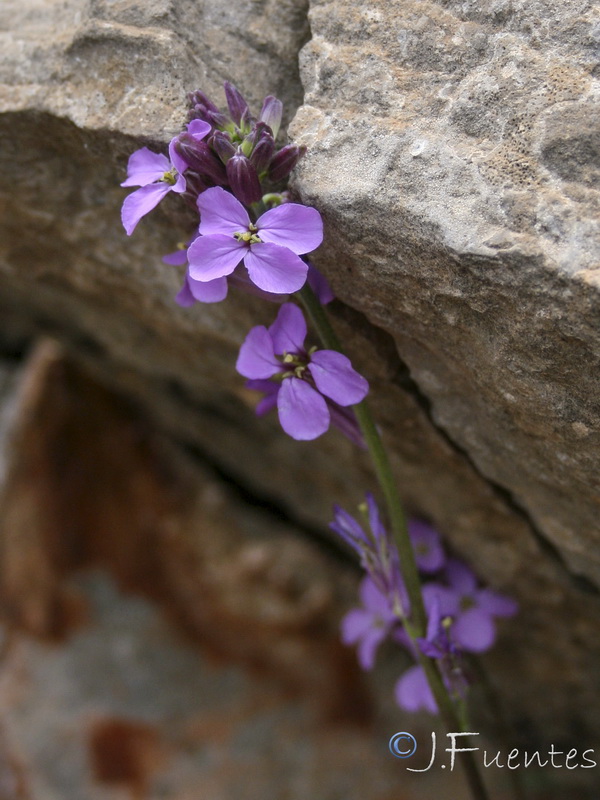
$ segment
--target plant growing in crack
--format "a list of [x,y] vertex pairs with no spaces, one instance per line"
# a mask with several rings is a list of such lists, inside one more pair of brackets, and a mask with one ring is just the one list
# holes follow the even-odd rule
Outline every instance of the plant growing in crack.
[[[249,387],[264,394],[255,411],[260,415],[276,408],[283,431],[296,440],[312,440],[324,434],[332,423],[357,445],[369,451],[385,508],[386,524],[372,493],[359,507],[359,519],[337,506],[330,527],[358,556],[366,574],[360,586],[361,606],[350,611],[342,621],[342,638],[346,644],[357,646],[360,665],[367,671],[374,666],[378,647],[386,638],[406,649],[415,662],[396,682],[395,702],[406,711],[424,710],[441,715],[449,731],[466,733],[469,681],[464,654],[483,653],[495,643],[496,618],[512,616],[517,610],[514,600],[481,586],[468,565],[447,555],[438,533],[423,521],[407,520],[382,438],[367,403],[369,382],[353,368],[330,322],[326,307],[334,296],[327,281],[306,258],[323,242],[323,226],[319,210],[291,201],[284,182],[306,150],[293,144],[276,145],[282,114],[281,102],[269,95],[256,118],[242,95],[231,83],[224,84],[228,110],[225,114],[201,90],[190,93],[187,128],[170,141],[168,157],[142,148],[131,155],[124,186],[139,186],[123,203],[122,219],[127,235],[170,191],[178,194],[200,214],[197,230],[188,242],[162,259],[166,264],[187,266],[184,283],[175,300],[180,306],[224,301],[231,287],[255,294],[280,305],[272,324],[253,327],[242,344],[236,366]],[[488,796],[477,765],[464,740],[463,767],[474,799],[483,800]],[[323,347],[307,346],[308,326],[301,306],[308,315]]]

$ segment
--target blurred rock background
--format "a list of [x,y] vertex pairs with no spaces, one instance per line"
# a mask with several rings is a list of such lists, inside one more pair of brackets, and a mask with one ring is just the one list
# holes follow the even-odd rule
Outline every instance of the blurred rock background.
[[[430,734],[431,720],[403,716],[391,705],[391,687],[404,662],[391,651],[368,683],[338,639],[338,620],[354,602],[358,571],[326,532],[332,501],[353,507],[372,484],[368,462],[334,431],[313,445],[288,441],[273,419],[257,420],[232,363],[249,326],[266,320],[274,310],[246,297],[183,311],[172,302],[182,276],[159,260],[188,232],[191,220],[171,197],[127,239],[118,220],[126,158],[138,146],[163,148],[184,122],[185,92],[200,87],[222,101],[221,81],[232,79],[256,106],[268,92],[283,98],[293,138],[310,149],[292,184],[299,198],[320,208],[326,223],[326,241],[316,259],[340,298],[332,310],[357,364],[372,380],[374,409],[393,454],[399,485],[411,511],[432,521],[489,584],[520,599],[522,613],[506,625],[485,666],[502,714],[486,712],[477,694],[476,723],[494,748],[600,748],[599,646],[599,298],[598,176],[600,171],[599,59],[600,21],[591,3],[453,2],[238,0],[229,3],[186,0],[4,0],[0,8],[0,205],[0,589],[3,623],[0,683],[0,798],[124,800],[128,798],[396,798],[461,797],[460,775],[435,771],[411,777],[387,752],[387,739],[397,729]],[[545,770],[527,777],[529,797],[596,797],[597,770]],[[486,771],[498,797],[509,796],[500,770]]]

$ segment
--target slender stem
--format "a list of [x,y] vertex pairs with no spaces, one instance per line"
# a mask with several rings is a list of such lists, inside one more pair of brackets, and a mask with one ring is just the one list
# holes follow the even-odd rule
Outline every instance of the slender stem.
[[[403,578],[410,601],[411,619],[405,622],[405,627],[412,641],[426,634],[427,618],[423,602],[420,581],[414,551],[409,537],[406,518],[396,485],[390,462],[367,402],[363,400],[353,408],[374,465],[375,472],[386,502],[389,517],[399,554]],[[438,667],[435,661],[420,654],[419,647],[414,646],[439,709],[449,731],[465,732],[464,724],[460,721],[453,703],[447,691]],[[323,343],[326,348],[343,352],[341,345],[323,307],[307,283],[300,291],[299,295]],[[463,765],[474,800],[487,800],[488,795],[471,752],[463,752]],[[469,746],[463,739],[464,747]]]

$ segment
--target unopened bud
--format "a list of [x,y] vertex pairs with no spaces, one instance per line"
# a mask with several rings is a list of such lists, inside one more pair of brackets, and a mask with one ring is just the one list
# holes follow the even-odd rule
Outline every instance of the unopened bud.
[[261,112],[259,117],[259,121],[263,122],[270,127],[274,139],[276,138],[281,123],[283,106],[281,102],[273,96],[268,96],[264,99]]
[[227,102],[231,117],[234,122],[239,125],[245,113],[249,113],[248,104],[242,95],[236,87],[227,80],[224,84],[224,88]]
[[230,119],[224,114],[218,111],[208,111],[207,116],[207,121],[211,123],[215,128],[222,130],[228,130],[233,129],[233,125]]
[[297,164],[301,157],[307,152],[305,146],[287,145],[280,149],[276,155],[272,158],[268,173],[270,179],[275,182],[287,177]]
[[218,107],[200,90],[197,90],[187,95],[188,102],[190,109],[194,109],[197,106],[202,106],[206,112],[210,111],[215,112],[219,111]]
[[238,153],[227,162],[226,169],[227,177],[232,190],[235,196],[245,205],[250,205],[259,201],[262,196],[262,192],[258,175],[256,169],[247,157],[241,153]]
[[236,147],[232,144],[231,139],[228,133],[220,131],[216,131],[211,138],[211,145],[216,152],[223,163],[225,164],[236,154]]
[[255,146],[250,157],[250,160],[256,169],[259,175],[267,169],[272,159],[275,147],[275,143],[273,137],[270,135],[265,133],[259,140]]
[[209,147],[204,141],[200,141],[188,133],[182,133],[179,136],[175,145],[176,150],[186,162],[190,168],[212,183],[219,185],[223,185],[227,183],[227,179],[225,171],[222,164]]

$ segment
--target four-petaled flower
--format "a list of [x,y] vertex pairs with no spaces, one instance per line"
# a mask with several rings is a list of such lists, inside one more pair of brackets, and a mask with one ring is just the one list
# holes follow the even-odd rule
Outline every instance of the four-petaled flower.
[[[127,235],[131,235],[140,219],[156,207],[169,192],[182,193],[187,189],[184,173],[188,166],[185,160],[176,152],[175,145],[177,139],[173,138],[169,146],[169,158],[162,154],[155,153],[144,147],[134,152],[129,158],[127,170],[127,179],[120,185],[125,187],[134,186],[142,187],[128,196],[123,203],[121,214],[122,222]],[[188,133],[199,140],[205,137],[211,130],[211,125],[201,120],[194,120],[188,126]]]
[[366,577],[361,582],[359,592],[363,607],[353,609],[346,614],[341,623],[342,641],[348,645],[358,644],[358,656],[359,662],[364,670],[369,670],[373,668],[377,648],[388,636],[393,628],[398,622],[398,615],[390,605],[389,598],[379,590],[370,577]]
[[478,588],[477,577],[467,565],[454,558],[447,563],[445,574],[448,585],[444,585],[433,582],[426,584],[423,588],[423,594],[426,605],[432,605],[436,600],[439,604],[441,618],[451,618],[452,622],[449,634],[453,642],[465,651],[479,653],[486,651],[494,644],[496,632],[494,617],[510,617],[518,611],[517,603],[511,598],[488,589]]
[[297,292],[306,282],[308,266],[299,256],[308,253],[320,245],[323,237],[323,228],[320,214],[316,209],[292,203],[286,203],[266,211],[253,225],[244,206],[230,193],[219,187],[212,187],[197,197],[201,219],[199,229],[200,237],[193,242],[188,251],[189,273],[192,279],[203,282],[220,280],[224,286],[227,276],[233,272],[242,259],[254,284],[264,291],[280,294]]
[[362,401],[369,390],[367,381],[353,369],[348,358],[339,352],[328,350],[305,350],[304,346],[307,330],[305,319],[300,309],[294,303],[286,303],[281,306],[275,322],[268,328],[259,325],[251,330],[241,347],[236,366],[239,373],[255,381],[275,380],[268,401],[271,407],[276,403],[281,424],[284,431],[297,440],[311,440],[327,431],[332,418],[330,407],[353,405]]

